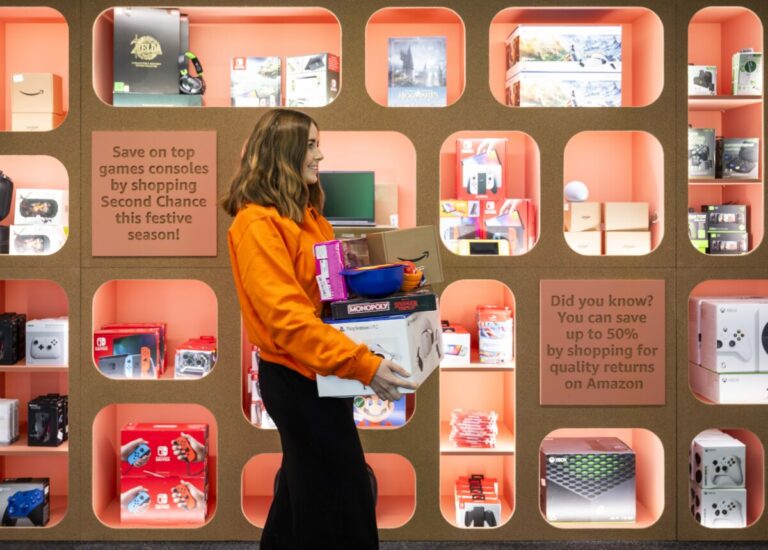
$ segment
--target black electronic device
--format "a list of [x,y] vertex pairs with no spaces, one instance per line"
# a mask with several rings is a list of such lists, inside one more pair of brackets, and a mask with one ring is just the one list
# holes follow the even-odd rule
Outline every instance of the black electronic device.
[[693,83],[697,86],[708,89],[714,93],[715,85],[713,75],[711,71],[703,70],[699,70],[699,75],[693,77]]
[[13,312],[0,314],[0,365],[12,365],[25,358],[26,342],[26,315]]
[[48,394],[37,397],[28,403],[28,446],[58,446],[68,439],[68,397],[57,394]]
[[5,219],[10,213],[12,204],[13,190],[13,182],[6,174],[0,171],[0,220]]
[[[365,464],[368,475],[372,493],[373,499],[374,504],[376,504],[378,495],[378,485],[376,477],[374,472],[371,466],[367,463]],[[273,484],[273,494],[277,494],[281,473],[281,468],[279,468],[276,473]]]
[[[205,93],[206,85],[203,76],[203,68],[198,58],[194,53],[187,51],[179,57],[179,65],[182,67],[179,72],[179,89],[181,93],[189,95],[201,95]],[[184,62],[185,60],[190,61],[196,72],[195,76],[190,74]]]

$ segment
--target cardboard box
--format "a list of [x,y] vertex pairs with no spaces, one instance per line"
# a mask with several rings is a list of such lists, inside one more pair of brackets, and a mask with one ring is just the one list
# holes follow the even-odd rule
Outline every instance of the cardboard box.
[[710,231],[708,235],[709,239],[709,243],[708,250],[709,254],[720,255],[732,255],[743,254],[749,251],[749,236],[747,232],[718,232]]
[[68,225],[68,191],[55,189],[21,188],[17,188],[15,194],[14,225],[42,225],[47,224],[64,226]]
[[763,57],[762,53],[744,50],[743,51],[734,53],[732,59],[732,91],[733,95],[762,95],[763,85]]
[[442,326],[442,337],[444,357],[440,366],[469,366],[471,362],[471,336],[467,329],[460,325],[452,325]]
[[[327,322],[357,342],[366,344],[372,352],[398,364],[412,375],[407,379],[420,385],[436,369],[443,357],[441,330],[438,311],[427,311],[403,315],[342,321],[327,320]],[[318,392],[320,396],[351,397],[362,395],[374,395],[373,389],[356,380],[339,378],[335,376],[317,376]],[[412,390],[403,389],[402,393],[412,393]]]
[[26,324],[26,365],[45,365],[68,366],[68,343],[69,323],[66,317],[59,318],[39,319],[28,320]]
[[647,231],[649,228],[649,204],[646,202],[606,202],[604,205],[604,228],[606,232],[613,231]]
[[537,217],[533,201],[529,199],[508,199],[504,200],[481,200],[481,208],[483,224],[483,237],[487,239],[504,240],[509,242],[509,252],[512,256],[526,253],[535,245],[537,236]]
[[371,264],[374,265],[399,262],[407,260],[411,261],[424,270],[426,283],[430,285],[443,282],[442,265],[437,244],[438,240],[434,226],[421,226],[412,228],[366,234],[368,244]]
[[0,515],[3,527],[17,527],[44,526],[48,524],[50,513],[50,485],[49,478],[6,478],[0,481]]
[[207,476],[208,456],[208,440],[209,428],[207,423],[128,423],[120,429],[120,471],[122,477],[143,477],[154,474],[161,476],[178,476],[186,478],[198,478]]
[[503,198],[506,184],[506,176],[505,167],[507,138],[477,138],[475,139],[457,139],[456,143],[457,175],[457,198],[462,199]]
[[565,232],[599,231],[601,229],[602,217],[602,205],[598,202],[566,202],[564,205],[564,210]]
[[716,175],[725,179],[757,179],[759,174],[759,165],[761,153],[759,146],[759,138],[720,138],[717,142],[717,158]]
[[52,254],[59,250],[64,244],[67,238],[68,230],[67,226],[47,224],[43,225],[11,225],[9,233],[9,255],[47,255]]
[[622,107],[622,83],[621,74],[615,73],[553,73],[519,72],[506,81],[506,104],[511,106],[532,107]]
[[179,57],[182,53],[180,42],[180,13],[178,9],[149,8],[145,7],[114,7],[113,94],[132,93],[169,94],[179,94]]
[[598,231],[589,231],[571,232],[565,231],[564,237],[569,246],[576,252],[583,255],[592,255],[597,256],[602,255],[602,232]]
[[706,205],[702,207],[703,214],[706,218],[706,231],[711,233],[740,232],[746,231],[748,222],[748,210],[746,205],[730,205]]
[[268,57],[249,57],[232,57],[230,68],[230,91],[231,105],[238,107],[242,106],[257,107],[276,107],[282,105],[281,96],[281,58],[276,56]]
[[605,255],[644,255],[651,252],[651,231],[613,231],[605,233]]
[[440,107],[447,105],[446,86],[447,65],[446,60],[446,36],[427,36],[425,37],[389,37],[388,42],[388,97],[387,106],[392,107]]
[[374,217],[376,226],[390,226],[399,227],[398,204],[398,186],[395,184],[377,184],[375,186],[375,212]]
[[66,115],[54,113],[11,113],[11,131],[50,131],[61,125]]
[[334,100],[340,90],[340,62],[338,56],[328,53],[290,57],[286,57],[286,105],[290,107],[319,107],[327,105]]
[[717,95],[717,67],[710,65],[688,65],[688,96],[709,95]]
[[62,100],[62,80],[60,76],[52,73],[16,73],[11,76],[11,113],[46,113],[63,115],[64,111]]
[[120,523],[126,525],[144,524],[173,526],[202,525],[205,521],[207,513],[208,487],[208,477],[188,477],[184,476],[156,477],[120,477]]
[[709,528],[743,528],[747,526],[747,489],[703,489],[693,484],[690,488],[689,502],[694,518],[702,525]]
[[768,373],[762,372],[749,373],[727,374],[718,373],[701,366],[689,362],[689,383],[691,390],[716,404],[768,404]]

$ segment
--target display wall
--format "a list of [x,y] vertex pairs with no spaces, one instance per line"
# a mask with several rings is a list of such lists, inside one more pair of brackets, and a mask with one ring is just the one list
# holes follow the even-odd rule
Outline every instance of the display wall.
[[[68,392],[70,435],[66,449],[29,456],[0,447],[0,472],[4,477],[47,473],[53,480],[56,513],[46,529],[0,528],[0,540],[258,540],[280,451],[277,432],[255,428],[243,412],[246,351],[227,252],[228,215],[216,207],[216,255],[199,256],[93,256],[92,238],[104,229],[93,225],[93,132],[216,132],[216,197],[225,193],[248,135],[263,109],[227,107],[227,64],[244,34],[255,56],[329,52],[341,56],[342,87],[337,98],[327,106],[305,109],[319,122],[325,169],[373,169],[397,188],[397,211],[401,227],[439,224],[440,201],[452,185],[444,176],[453,147],[445,141],[462,133],[491,132],[523,140],[527,159],[536,162],[517,183],[519,193],[535,201],[538,214],[538,241],[526,254],[509,257],[459,256],[441,248],[445,281],[434,289],[446,298],[440,314],[471,318],[476,305],[471,286],[495,280],[487,291],[514,311],[514,364],[487,372],[441,370],[420,387],[408,423],[395,430],[360,430],[365,452],[382,471],[381,540],[767,540],[761,490],[750,497],[755,503],[746,529],[710,530],[696,523],[688,506],[688,446],[697,433],[714,426],[768,442],[766,405],[713,405],[695,397],[688,385],[688,297],[708,281],[768,281],[768,248],[762,243],[765,199],[762,180],[741,186],[755,214],[750,221],[751,253],[738,256],[703,255],[691,246],[687,231],[687,206],[706,202],[707,186],[688,185],[686,159],[688,118],[706,116],[686,97],[689,33],[717,23],[697,13],[713,4],[700,0],[615,2],[539,1],[534,10],[500,1],[445,0],[433,9],[406,10],[408,3],[324,1],[318,8],[251,7],[239,0],[228,3],[241,14],[197,2],[189,9],[192,39],[210,82],[205,108],[119,108],[111,106],[111,36],[113,2],[52,0],[45,4],[62,15],[69,31],[52,21],[56,56],[67,50],[67,62],[56,61],[64,80],[67,115],[60,127],[48,132],[0,132],[1,160],[55,159],[67,172],[55,185],[69,190],[69,237],[59,252],[45,256],[0,256],[0,312],[24,308],[48,314],[51,296],[24,291],[29,301],[19,305],[17,289],[43,281],[62,290],[70,322],[68,367],[47,374],[0,370],[4,397],[17,392],[24,400],[39,377],[52,376],[40,391]],[[540,344],[550,327],[541,326],[540,284],[544,280],[662,281],[663,341],[660,405],[541,406]],[[593,23],[599,20],[622,25],[631,36],[624,107],[612,108],[513,108],[504,105],[504,40],[515,23]],[[116,517],[116,437],[122,421],[156,419],[164,421],[208,421],[214,428],[213,507],[205,524],[195,528],[122,528]],[[552,525],[540,511],[539,444],[558,429],[564,433],[617,434],[637,449],[642,466],[642,518],[630,525]],[[601,183],[601,192],[650,201],[657,215],[650,255],[587,257],[572,250],[563,237],[563,184],[576,176],[572,154],[589,151],[592,132],[630,158],[652,165],[653,182],[644,179],[640,166],[624,167],[624,188],[611,190],[609,182]],[[218,336],[219,352],[214,370],[199,380],[111,380],[94,368],[92,330],[110,310],[127,311],[130,318],[186,323],[203,310],[206,322],[192,327]],[[413,35],[449,35],[447,108],[388,108],[382,75],[385,37],[413,31]],[[508,438],[499,453],[479,456],[453,453],[441,442],[441,424],[475,375],[492,391]],[[496,528],[468,529],[454,525],[450,499],[452,479],[478,464],[503,484],[503,520]],[[0,25],[0,74],[20,70],[8,60],[14,24],[47,25],[14,13],[21,20]],[[768,5],[761,0],[739,1],[761,24],[755,35],[764,42]],[[178,288],[171,303],[159,303],[162,287],[176,283],[196,286],[189,300]],[[151,289],[141,311],[120,298],[141,294],[142,283]],[[757,105],[743,107],[765,127],[762,97]],[[723,123],[740,114],[713,114]],[[5,97],[0,123],[11,114]],[[764,282],[749,286],[765,296]]]

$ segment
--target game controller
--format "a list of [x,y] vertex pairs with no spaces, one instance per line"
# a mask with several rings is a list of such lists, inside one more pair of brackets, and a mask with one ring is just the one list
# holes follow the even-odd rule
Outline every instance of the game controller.
[[212,367],[212,353],[205,351],[183,351],[180,356],[180,362],[176,369],[179,374],[189,374],[202,375],[210,371]]
[[133,466],[149,455],[151,454],[151,448],[146,444],[142,443],[128,456],[127,460],[130,465]]
[[30,357],[37,359],[55,359],[61,356],[60,341],[54,337],[38,337],[30,341]]
[[135,514],[144,511],[143,506],[151,501],[150,496],[148,492],[143,489],[136,494],[132,500],[128,503],[127,508],[129,512]]
[[42,525],[44,520],[43,516],[43,512],[45,501],[45,496],[42,489],[38,488],[24,491],[18,491],[8,498],[7,505],[2,520],[2,525],[8,526],[12,526],[16,525],[18,520],[25,518],[29,519],[33,525]]
[[197,502],[191,493],[186,485],[180,483],[172,488],[172,492],[178,504],[189,510],[195,509],[197,505]]
[[152,362],[149,347],[143,346],[140,349],[140,357],[141,373],[141,377],[149,377],[151,374],[152,366]]
[[739,458],[733,455],[729,455],[717,460],[712,460],[710,467],[714,469],[712,476],[712,480],[715,485],[741,486],[743,482],[743,475]]
[[[741,328],[723,327],[716,343],[718,354],[723,354],[734,355],[740,358],[744,362],[750,362],[752,359],[755,345],[749,333],[749,329],[743,330]],[[724,369],[727,365],[724,361],[723,365]]]
[[497,527],[497,522],[494,514],[492,511],[488,510],[481,506],[476,506],[465,512],[464,523],[466,527],[484,527],[487,522],[489,527]]
[[180,453],[181,454],[177,455],[180,460],[183,460],[189,463],[194,462],[197,458],[197,454],[190,444],[186,437],[181,436],[173,440],[173,445],[179,449]]
[[735,525],[733,526],[743,526],[745,522],[742,512],[740,503],[738,501],[722,499],[721,501],[713,503],[711,506],[713,510],[713,524],[724,523],[730,523]]

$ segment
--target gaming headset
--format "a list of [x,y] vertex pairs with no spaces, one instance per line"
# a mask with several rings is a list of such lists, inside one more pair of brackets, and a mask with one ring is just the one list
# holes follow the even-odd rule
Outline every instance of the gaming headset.
[[203,69],[198,57],[193,53],[188,51],[179,57],[179,66],[187,66],[187,60],[191,61],[196,71],[196,76],[191,76],[186,68],[180,69],[179,87],[181,94],[196,95],[201,95],[205,93],[206,85],[203,76]]

